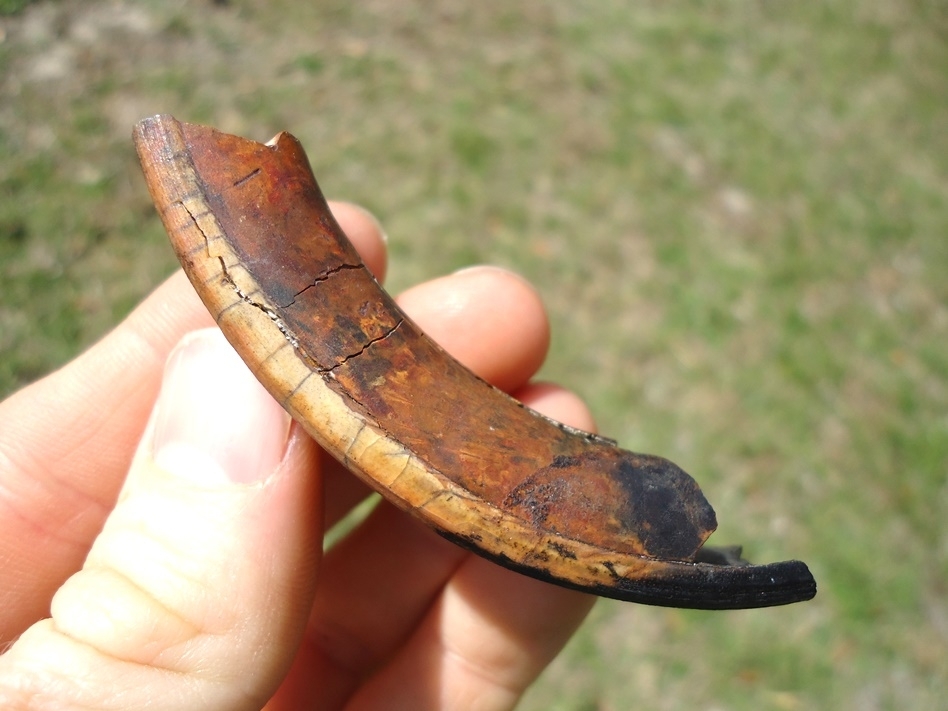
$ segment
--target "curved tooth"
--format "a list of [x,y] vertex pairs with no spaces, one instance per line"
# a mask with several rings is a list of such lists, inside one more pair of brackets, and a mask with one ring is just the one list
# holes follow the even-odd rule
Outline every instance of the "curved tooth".
[[562,426],[532,411],[471,373],[430,340],[397,306],[367,270],[331,215],[298,141],[284,132],[265,145],[178,121],[169,116],[155,116],[137,125],[134,138],[150,190],[183,268],[219,326],[261,382],[327,451],[396,505],[420,518],[446,537],[497,562],[534,577],[605,596],[650,604],[702,608],[762,607],[809,599],[816,586],[805,565],[797,560],[755,567],[724,556],[714,563],[697,560],[703,544],[716,526],[715,514],[692,478],[666,459],[620,450],[612,441]]

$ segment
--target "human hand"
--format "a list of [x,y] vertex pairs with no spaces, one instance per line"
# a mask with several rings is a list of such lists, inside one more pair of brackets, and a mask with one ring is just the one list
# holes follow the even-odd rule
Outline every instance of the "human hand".
[[[355,531],[323,555],[321,535],[368,494],[366,487],[323,453],[262,389],[215,329],[192,289],[178,271],[108,336],[70,364],[0,404],[0,645],[12,644],[0,658],[0,708],[211,709],[375,709],[510,708],[578,626],[593,599],[512,573],[446,542],[384,502]],[[575,396],[553,386],[529,384],[549,345],[547,320],[535,292],[519,278],[498,269],[474,269],[420,285],[400,296],[400,306],[446,349],[478,374],[544,413],[578,428],[593,429],[589,412]],[[333,212],[375,275],[384,275],[385,246],[375,221],[350,205],[334,204]]]

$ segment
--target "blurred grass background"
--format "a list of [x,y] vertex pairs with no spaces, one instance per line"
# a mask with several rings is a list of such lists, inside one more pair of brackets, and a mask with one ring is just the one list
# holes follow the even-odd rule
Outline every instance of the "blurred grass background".
[[7,393],[63,363],[115,323],[176,266],[137,169],[129,137],[133,123],[160,111],[262,140],[285,128],[302,139],[327,194],[360,202],[378,214],[390,234],[392,290],[478,261],[507,265],[536,283],[551,311],[555,340],[543,377],[559,380],[589,399],[604,432],[630,448],[665,454],[696,476],[719,513],[718,543],[741,542],[755,561],[804,558],[817,576],[821,591],[812,603],[772,610],[718,613],[672,611],[604,602],[523,703],[524,709],[936,709],[948,698],[948,16],[942,2],[701,3],[385,1],[5,1],[0,10],[0,392]]

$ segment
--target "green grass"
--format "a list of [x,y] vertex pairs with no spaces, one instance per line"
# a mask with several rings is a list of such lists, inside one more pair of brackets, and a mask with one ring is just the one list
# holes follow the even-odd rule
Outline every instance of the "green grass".
[[[937,2],[715,4],[484,2],[441,6],[244,0],[193,18],[158,2],[61,4],[38,2],[5,21],[0,66],[0,390],[9,391],[62,363],[101,334],[174,267],[137,170],[128,135],[135,119],[161,110],[262,139],[286,127],[301,138],[327,193],[363,202],[380,216],[390,233],[394,290],[480,260],[514,267],[538,285],[551,311],[555,343],[543,375],[564,382],[590,400],[604,431],[627,446],[668,455],[696,476],[719,512],[721,543],[740,541],[758,561],[798,556],[811,564],[821,588],[814,602],[779,610],[706,614],[604,603],[523,704],[526,709],[934,709],[948,693],[948,559],[943,522],[948,518],[948,124],[948,12]],[[94,43],[69,29],[85,16],[112,17],[108,37]],[[73,53],[58,75],[48,62],[55,46]]]
[[9,15],[15,15],[24,9],[32,0],[0,0],[0,16]]

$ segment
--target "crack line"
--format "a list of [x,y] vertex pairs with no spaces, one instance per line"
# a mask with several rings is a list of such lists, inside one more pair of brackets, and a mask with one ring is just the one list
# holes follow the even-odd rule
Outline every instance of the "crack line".
[[258,167],[252,171],[248,174],[240,178],[233,183],[233,187],[238,187],[255,177],[261,173],[261,168]]
[[315,277],[312,282],[299,291],[295,293],[292,299],[289,303],[280,305],[283,309],[294,305],[300,296],[310,289],[327,280],[337,273],[346,270],[356,270],[364,268],[362,264],[355,264],[343,263],[334,267],[330,267]]
[[348,361],[361,355],[373,345],[388,338],[404,323],[404,319],[400,318],[396,324],[383,334],[369,340],[357,351],[344,356],[344,357],[332,366],[327,368],[320,368],[318,372],[325,373],[331,373],[341,366],[348,362]]
[[289,329],[277,313],[265,305],[254,300],[241,289],[230,275],[223,257],[211,253],[210,244],[211,240],[198,221],[198,217],[208,214],[209,210],[196,216],[183,201],[179,201],[204,239],[206,252],[209,259],[217,259],[220,265],[222,278],[224,282],[231,286],[240,299],[252,306],[262,311],[271,319],[287,340],[295,349],[299,350],[299,340]]

